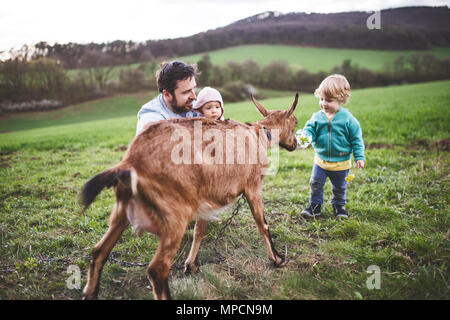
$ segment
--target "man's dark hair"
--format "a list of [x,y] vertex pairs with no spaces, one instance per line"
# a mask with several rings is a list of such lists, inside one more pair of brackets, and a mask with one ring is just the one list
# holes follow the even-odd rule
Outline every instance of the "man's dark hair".
[[156,76],[158,88],[161,93],[165,90],[173,95],[177,85],[177,81],[182,80],[189,79],[197,75],[197,71],[195,66],[189,65],[181,61],[174,61],[170,62],[163,62],[160,69],[156,72]]

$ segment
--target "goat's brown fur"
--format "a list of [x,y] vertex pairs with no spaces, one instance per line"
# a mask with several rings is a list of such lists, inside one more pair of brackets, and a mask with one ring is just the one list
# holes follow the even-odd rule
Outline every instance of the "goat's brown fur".
[[[277,267],[284,265],[285,260],[274,248],[267,223],[264,218],[261,192],[263,175],[261,170],[268,165],[266,160],[250,165],[247,154],[245,164],[226,164],[225,149],[223,164],[174,164],[171,158],[173,148],[179,142],[171,141],[171,134],[178,129],[187,130],[193,138],[195,121],[201,121],[203,131],[210,129],[216,129],[223,133],[232,129],[241,129],[249,134],[245,146],[249,150],[249,144],[262,141],[263,155],[267,157],[267,150],[273,143],[268,136],[259,137],[265,126],[270,133],[275,129],[279,130],[279,145],[291,151],[297,147],[294,132],[297,120],[293,114],[298,98],[298,93],[287,111],[268,111],[252,97],[254,103],[265,119],[248,125],[233,120],[217,121],[194,118],[177,119],[153,123],[147,126],[131,143],[122,161],[114,167],[99,174],[86,183],[82,190],[80,200],[86,209],[104,187],[114,186],[117,199],[110,217],[108,231],[92,251],[92,259],[89,270],[88,281],[83,291],[83,297],[88,300],[97,298],[101,270],[111,251],[125,229],[131,223],[139,234],[143,231],[151,232],[160,238],[159,246],[147,270],[148,276],[156,299],[170,299],[168,280],[169,271],[172,260],[179,246],[188,223],[196,218],[193,244],[189,255],[185,263],[185,271],[197,271],[197,253],[208,223],[201,213],[206,211],[217,210],[233,202],[240,194],[244,194],[248,202],[259,231],[263,237],[269,257]],[[202,150],[210,144],[202,141]]]

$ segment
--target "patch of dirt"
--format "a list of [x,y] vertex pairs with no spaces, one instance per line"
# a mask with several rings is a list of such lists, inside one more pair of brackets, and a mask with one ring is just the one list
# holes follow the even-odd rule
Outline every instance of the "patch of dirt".
[[[450,152],[450,138],[445,138],[443,139],[437,140],[430,142],[426,139],[419,139],[413,140],[411,144],[404,147],[407,150],[422,150],[439,151]],[[394,147],[393,145],[384,143],[378,143],[374,142],[367,145],[365,149],[393,149]]]
[[7,168],[12,167],[9,164],[9,160],[11,160],[11,157],[5,156],[7,157],[3,157],[1,154],[0,159],[0,167],[3,168]]
[[380,143],[371,143],[365,147],[367,148],[365,149],[392,149],[395,147],[391,145],[390,144]]
[[0,167],[3,168],[9,168],[10,166],[8,163],[8,162],[2,160],[0,164]]
[[116,151],[126,151],[128,149],[127,146],[123,145],[118,145],[115,150]]
[[72,177],[75,178],[81,175],[81,173],[79,172],[77,172],[73,174]]
[[405,147],[408,150],[417,150],[428,149],[428,144],[429,146],[428,140],[424,139],[415,139],[417,140],[413,140],[411,144]]
[[447,151],[447,153],[450,149],[450,138],[446,138],[444,139],[436,140],[432,142],[427,141],[429,140],[423,139],[418,139],[414,140],[412,144],[406,147],[407,150],[422,150],[424,149],[432,151]]
[[450,151],[450,138],[446,138],[446,139],[437,140],[433,142],[429,145],[429,149],[431,150],[440,151],[446,151],[446,152]]

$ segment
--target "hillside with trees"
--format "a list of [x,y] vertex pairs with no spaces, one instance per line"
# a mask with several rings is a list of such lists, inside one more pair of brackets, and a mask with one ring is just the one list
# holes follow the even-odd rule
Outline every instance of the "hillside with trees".
[[407,7],[402,8],[382,10],[380,14],[381,29],[368,30],[366,22],[372,13],[364,12],[352,12],[323,14],[313,13],[295,13],[281,14],[274,12],[268,12],[243,19],[224,27],[177,39],[150,40],[143,43],[119,40],[108,43],[78,44],[74,43],[50,45],[44,42],[38,43],[31,55],[34,60],[45,57],[57,60],[67,69],[80,68],[87,68],[94,64],[115,65],[149,61],[150,59],[195,54],[243,44],[280,44],[335,48],[350,48],[392,50],[425,50],[435,46],[450,47],[450,11],[448,7]]
[[[284,61],[277,60],[275,54],[271,63],[263,66],[252,60],[240,62],[230,61],[223,65],[212,65],[209,55],[205,54],[196,62],[201,73],[198,79],[199,86],[212,85],[222,89],[225,100],[236,101],[248,98],[248,88],[254,87],[279,90],[298,90],[310,93],[327,72],[337,72],[346,75],[354,88],[450,79],[450,59],[435,57],[429,49],[437,46],[450,47],[450,10],[446,7],[411,7],[385,10],[380,13],[381,29],[368,29],[366,22],[372,13],[362,12],[335,13],[331,14],[299,13],[280,14],[275,12],[267,12],[241,20],[224,27],[183,38],[136,43],[117,40],[106,44],[78,44],[74,43],[50,45],[42,41],[32,48],[25,47],[12,59],[0,62],[0,112],[32,111],[53,109],[61,106],[119,93],[156,89],[154,76],[159,61],[191,54],[208,52],[232,46],[263,43],[269,45],[278,44],[324,48],[344,48],[406,50],[413,52],[407,56],[399,55],[380,70],[369,70],[366,64],[359,65],[347,58],[329,70],[313,72],[302,69],[293,69]],[[115,79],[111,76],[114,72],[118,73]],[[126,66],[133,63],[134,67]]]

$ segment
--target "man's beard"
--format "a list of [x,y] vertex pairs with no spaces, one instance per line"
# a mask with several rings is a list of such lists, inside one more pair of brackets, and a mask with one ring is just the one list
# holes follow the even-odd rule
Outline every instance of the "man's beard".
[[[192,108],[192,103],[191,106],[189,106],[183,105],[185,106],[179,106],[175,96],[173,94],[173,99],[171,103],[170,101],[170,105],[172,109],[175,113],[179,114],[190,111]],[[189,100],[188,102],[192,102],[191,103],[193,102]]]

